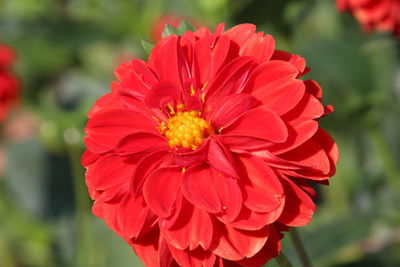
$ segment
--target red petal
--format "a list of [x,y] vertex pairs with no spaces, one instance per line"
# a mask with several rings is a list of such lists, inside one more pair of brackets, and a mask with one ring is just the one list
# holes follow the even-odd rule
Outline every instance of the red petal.
[[238,47],[242,47],[247,39],[253,36],[255,32],[256,28],[256,26],[252,24],[241,24],[231,28],[224,33],[224,35],[228,36],[232,41],[236,43]]
[[249,136],[244,136],[230,135],[224,134],[219,136],[219,140],[225,145],[229,147],[231,151],[250,151],[262,149],[267,149],[273,145],[275,143],[272,143],[263,139],[253,137]]
[[203,163],[207,158],[209,143],[209,139],[206,139],[205,143],[201,146],[195,150],[185,149],[181,149],[174,151],[173,152],[173,158],[175,163],[180,166],[186,168],[195,165],[199,165]]
[[275,60],[284,61],[288,62],[296,68],[298,72],[298,76],[302,75],[305,70],[305,66],[306,64],[304,58],[301,57],[297,55],[294,55],[285,51],[277,50],[275,50],[273,56],[272,54],[271,60]]
[[214,229],[221,235],[218,239],[217,243],[215,243],[215,247],[211,247],[210,250],[217,255],[225,259],[235,261],[243,259],[245,257],[250,257],[254,256],[257,252],[261,250],[267,240],[268,235],[269,231],[267,226],[261,229],[256,231],[252,231],[238,230],[228,225],[217,224]]
[[182,56],[180,49],[178,36],[174,35],[171,35],[167,37],[160,40],[154,48],[149,56],[149,65],[152,69],[157,74],[160,81],[171,82],[178,86],[182,85],[181,77],[185,74],[183,72],[186,68],[186,60]]
[[217,213],[222,210],[222,206],[218,196],[217,190],[214,186],[214,181],[210,169],[205,167],[189,168],[184,175],[181,188],[185,198],[189,200],[193,205],[208,212],[213,213]]
[[266,225],[271,221],[270,217],[271,217],[269,213],[261,213],[252,211],[244,206],[243,206],[241,211],[240,213],[234,222],[230,223],[230,225],[237,229],[248,230],[252,231],[253,230],[258,230],[262,228]]
[[172,254],[170,250],[170,248],[167,241],[164,238],[160,237],[159,243],[159,247],[158,249],[159,253],[158,257],[159,259],[160,267],[166,266],[167,267],[179,267],[177,263],[176,263]]
[[210,138],[208,153],[207,159],[212,167],[228,176],[234,177],[238,177],[236,170],[235,170],[233,158],[231,152],[216,138]]
[[205,38],[198,40],[195,45],[194,49],[196,78],[200,84],[204,84],[209,81],[209,78],[214,76],[217,73],[225,59],[229,50],[230,41],[228,37],[222,36],[218,38],[214,35],[210,35]]
[[339,153],[338,148],[336,143],[332,138],[326,131],[321,128],[319,128],[317,132],[313,138],[315,140],[320,144],[327,154],[329,158],[331,165],[331,170],[329,174],[327,175],[331,176],[335,173],[336,167],[335,169],[337,162],[338,164],[339,157]]
[[279,253],[281,248],[280,239],[279,233],[276,231],[274,226],[270,226],[270,230],[266,244],[264,246],[257,254],[250,258],[244,259],[240,261],[236,262],[241,266],[246,267],[251,267],[262,266],[267,263],[268,260],[276,257]]
[[264,35],[263,32],[259,32],[255,34],[254,34],[248,38],[241,48],[240,47],[239,55],[244,56],[252,56],[259,60],[261,62],[268,61],[271,57],[274,51],[275,47],[275,42],[272,36],[270,35]]
[[91,151],[86,149],[82,156],[81,163],[85,167],[95,162],[99,157],[99,155],[91,152]]
[[141,195],[142,189],[143,184],[148,175],[155,169],[159,167],[162,167],[168,164],[168,159],[169,153],[164,150],[160,150],[162,151],[157,151],[150,154],[143,158],[138,162],[136,170],[131,181],[131,189],[132,193],[136,196]]
[[180,89],[176,84],[169,82],[163,82],[156,83],[146,96],[145,99],[145,103],[149,106],[155,108],[160,109],[164,107],[164,104],[170,103],[175,104],[180,103],[181,95]]
[[236,219],[240,211],[243,204],[242,197],[242,193],[239,187],[236,179],[229,177],[223,175],[212,168],[211,167],[212,175],[214,180],[214,184],[218,194],[220,200],[222,204],[222,214],[218,215],[218,219],[225,223],[230,223]]
[[318,128],[318,122],[313,120],[309,120],[295,125],[288,125],[288,138],[285,143],[278,144],[274,144],[273,146],[269,148],[269,151],[276,155],[286,152],[299,146],[308,140],[313,137],[313,135],[317,132]]
[[200,246],[206,250],[208,249],[211,243],[213,235],[213,225],[209,214],[195,207],[191,204],[184,200],[183,199],[181,210],[180,208],[179,214],[173,226],[169,228],[161,228],[163,235],[167,239],[169,244],[179,249],[183,250],[187,248],[193,250]]
[[[158,109],[152,109],[148,106],[145,104],[143,100],[140,100],[130,95],[128,95],[123,92],[119,94],[119,99],[122,104],[126,107],[132,110],[141,114],[149,119],[155,122],[156,125],[160,121],[166,121],[168,118]],[[156,117],[159,121],[154,121]]]
[[126,135],[136,132],[156,132],[155,123],[139,113],[127,110],[114,110],[100,113],[96,113],[88,122],[85,129],[86,134],[85,141],[86,146],[93,152],[98,154],[103,153],[115,147],[118,142]]
[[[283,196],[283,188],[278,178],[272,169],[268,165],[268,164],[259,158],[252,156],[241,156],[240,159],[242,168],[241,179],[245,184],[243,188],[246,193],[246,197],[244,199],[244,204],[250,209],[257,212],[270,212],[277,209],[281,204],[281,199]],[[272,222],[277,219],[271,218]]]
[[101,157],[92,165],[87,168],[86,177],[86,182],[93,199],[95,197],[96,191],[105,191],[113,189],[118,191],[122,183],[129,183],[129,182],[134,172],[136,167],[135,163],[130,162],[123,157],[116,155],[108,154]]
[[316,81],[312,80],[305,80],[304,83],[306,87],[306,92],[310,93],[311,94],[321,101],[322,97],[322,90],[318,83]]
[[126,155],[138,153],[150,153],[155,151],[164,150],[168,150],[168,147],[166,138],[158,134],[148,133],[142,133],[134,133],[124,137],[116,146],[116,151],[121,155]]
[[250,57],[237,57],[222,68],[219,72],[214,78],[210,80],[208,85],[205,87],[204,92],[206,96],[206,103],[212,107],[221,97],[232,94],[240,93],[244,84],[247,80],[249,75],[255,66],[254,58]]
[[123,109],[124,107],[118,98],[118,95],[114,93],[107,93],[97,100],[95,104],[93,106],[88,113],[88,118],[92,118],[96,114],[108,111],[117,110]]
[[329,160],[327,155],[323,148],[313,139],[309,139],[309,140],[296,148],[292,150],[280,155],[284,159],[291,161],[296,162],[304,166],[307,166],[311,170],[325,175],[329,173],[331,169]]
[[321,102],[315,97],[309,93],[305,93],[303,97],[299,103],[290,111],[281,117],[286,121],[292,124],[298,123],[304,121],[320,118],[324,113],[324,108]]
[[286,201],[284,210],[278,220],[279,222],[288,226],[296,227],[301,226],[308,224],[311,220],[316,207],[310,197],[293,182],[289,179],[283,177],[282,184],[284,184]]
[[215,254],[211,253],[207,251],[207,252],[201,249],[200,248],[193,251],[176,249],[176,248],[170,245],[169,248],[175,259],[181,267],[215,267],[214,263],[215,263],[216,258]]
[[305,89],[303,82],[295,79],[298,71],[289,63],[281,61],[271,61],[257,67],[252,74],[243,92],[251,92],[256,98],[262,102],[264,106],[276,112],[280,115],[284,114],[296,106],[298,102],[302,99]]
[[137,59],[125,63],[118,67],[115,73],[116,77],[121,81],[114,85],[116,90],[118,90],[118,93],[122,93],[143,100],[145,96],[150,89],[158,80],[151,70],[148,67],[146,62]]
[[264,108],[257,108],[251,110],[247,112],[238,120],[230,126],[222,130],[223,134],[239,136],[247,136],[254,137],[267,140],[272,142],[279,143],[283,142],[287,139],[288,135],[286,126],[279,116],[275,113],[271,111]]
[[157,267],[163,267],[165,266],[160,266],[159,259],[159,253],[158,249],[159,237],[160,235],[158,227],[155,227],[153,230],[141,238],[137,240],[132,240],[132,246],[135,252],[142,261],[146,266]]
[[128,193],[118,206],[118,212],[119,214],[118,219],[120,227],[120,232],[126,238],[135,238],[144,233],[148,232],[154,224],[156,217],[149,214],[149,209],[143,199],[143,196],[136,199]]
[[207,117],[207,119],[212,122],[212,124],[215,129],[225,128],[234,122],[244,113],[256,105],[257,101],[254,97],[248,94],[235,94],[227,96],[221,98],[215,106],[210,106],[206,108],[210,111]]
[[181,180],[182,174],[181,169],[177,167],[162,167],[164,168],[159,168],[154,171],[149,175],[144,183],[143,190],[144,199],[151,210],[159,216],[162,217],[169,217],[172,213],[172,207],[174,203],[179,189],[181,184]]

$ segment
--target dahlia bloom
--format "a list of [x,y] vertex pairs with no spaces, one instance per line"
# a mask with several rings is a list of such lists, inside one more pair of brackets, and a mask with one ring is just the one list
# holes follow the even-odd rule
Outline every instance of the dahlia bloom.
[[242,24],[225,31],[221,23],[213,34],[205,27],[194,32],[188,31],[181,36],[171,35],[158,41],[147,61],[133,60],[121,65],[116,71],[118,82],[112,82],[112,91],[98,100],[88,114],[85,141],[87,148],[81,161],[87,170],[86,180],[90,195],[94,201],[93,212],[129,244],[147,266],[260,266],[279,254],[282,231],[309,223],[316,207],[313,201],[316,195],[309,182],[326,184],[335,171],[338,155],[336,144],[326,132],[319,127],[318,119],[332,111],[332,107],[321,105],[322,90],[315,81],[299,79],[308,71],[304,58],[277,50],[272,36],[257,32],[253,24]]
[[15,103],[18,97],[19,91],[19,82],[9,71],[10,66],[11,66],[15,59],[15,54],[13,50],[9,47],[3,44],[0,44],[0,121],[3,121],[7,114],[9,110]]
[[392,32],[397,35],[400,35],[400,0],[336,0],[337,8],[341,11],[347,11],[351,12],[362,25],[365,31],[370,32],[376,29],[376,30],[387,31]]

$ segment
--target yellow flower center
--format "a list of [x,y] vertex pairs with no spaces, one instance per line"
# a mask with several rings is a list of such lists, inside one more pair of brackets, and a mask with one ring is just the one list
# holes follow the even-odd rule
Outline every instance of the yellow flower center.
[[203,139],[208,136],[214,132],[210,124],[206,121],[200,117],[200,112],[193,110],[191,111],[178,111],[174,116],[170,118],[166,124],[162,122],[159,128],[164,135],[169,139],[168,143],[170,148],[178,148],[180,147],[196,149],[199,145],[203,144]]

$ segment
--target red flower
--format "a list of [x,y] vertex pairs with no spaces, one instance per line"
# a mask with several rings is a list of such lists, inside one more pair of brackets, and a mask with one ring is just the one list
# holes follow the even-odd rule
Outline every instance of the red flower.
[[180,36],[171,35],[158,42],[149,57],[148,63],[140,60],[134,60],[121,65],[115,73],[119,81],[112,84],[112,91],[99,99],[89,113],[85,141],[87,148],[82,160],[87,169],[86,180],[90,195],[94,201],[93,212],[129,243],[147,266],[259,266],[279,254],[281,231],[309,223],[315,208],[313,201],[316,195],[309,182],[328,184],[327,179],[334,174],[338,156],[336,144],[328,134],[320,128],[317,120],[333,109],[321,104],[322,90],[315,81],[298,79],[307,72],[305,60],[299,56],[276,50],[273,36],[255,33],[255,25],[243,24],[223,32],[223,25],[219,25],[213,34],[206,27]]
[[17,100],[19,92],[19,83],[17,79],[9,72],[9,68],[15,59],[15,54],[13,50],[9,47],[3,44],[0,44],[0,121],[3,121],[9,110],[14,105]]
[[392,32],[397,35],[400,35],[400,0],[336,0],[337,8],[341,11],[348,11],[352,13],[362,25],[364,29],[368,32],[376,29],[383,31],[388,31]]

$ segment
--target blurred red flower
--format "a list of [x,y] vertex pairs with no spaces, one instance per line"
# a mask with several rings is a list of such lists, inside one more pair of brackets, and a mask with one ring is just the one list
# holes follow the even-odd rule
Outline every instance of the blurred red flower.
[[81,161],[86,168],[86,180],[90,195],[94,201],[93,212],[129,243],[147,266],[231,266],[261,266],[280,252],[281,231],[308,224],[316,207],[313,201],[316,195],[309,182],[328,184],[328,178],[334,174],[338,156],[336,144],[324,130],[319,128],[318,119],[332,111],[332,107],[321,105],[322,90],[314,80],[299,80],[308,70],[304,59],[299,56],[276,50],[273,37],[262,32],[255,33],[255,25],[243,24],[225,31],[221,23],[213,34],[206,27],[179,36],[171,35],[159,41],[151,53],[148,62],[133,60],[122,65],[115,71],[119,81],[112,84],[112,91],[98,100],[89,113],[85,141],[87,148]]
[[19,94],[19,83],[13,74],[10,73],[9,69],[15,60],[15,53],[10,47],[0,43],[0,121],[3,121],[7,114],[10,108],[14,106],[18,98]]
[[400,35],[400,0],[336,0],[337,8],[341,11],[348,11],[352,13],[362,25],[364,29],[368,32],[375,30],[387,31],[392,32],[397,35]]

